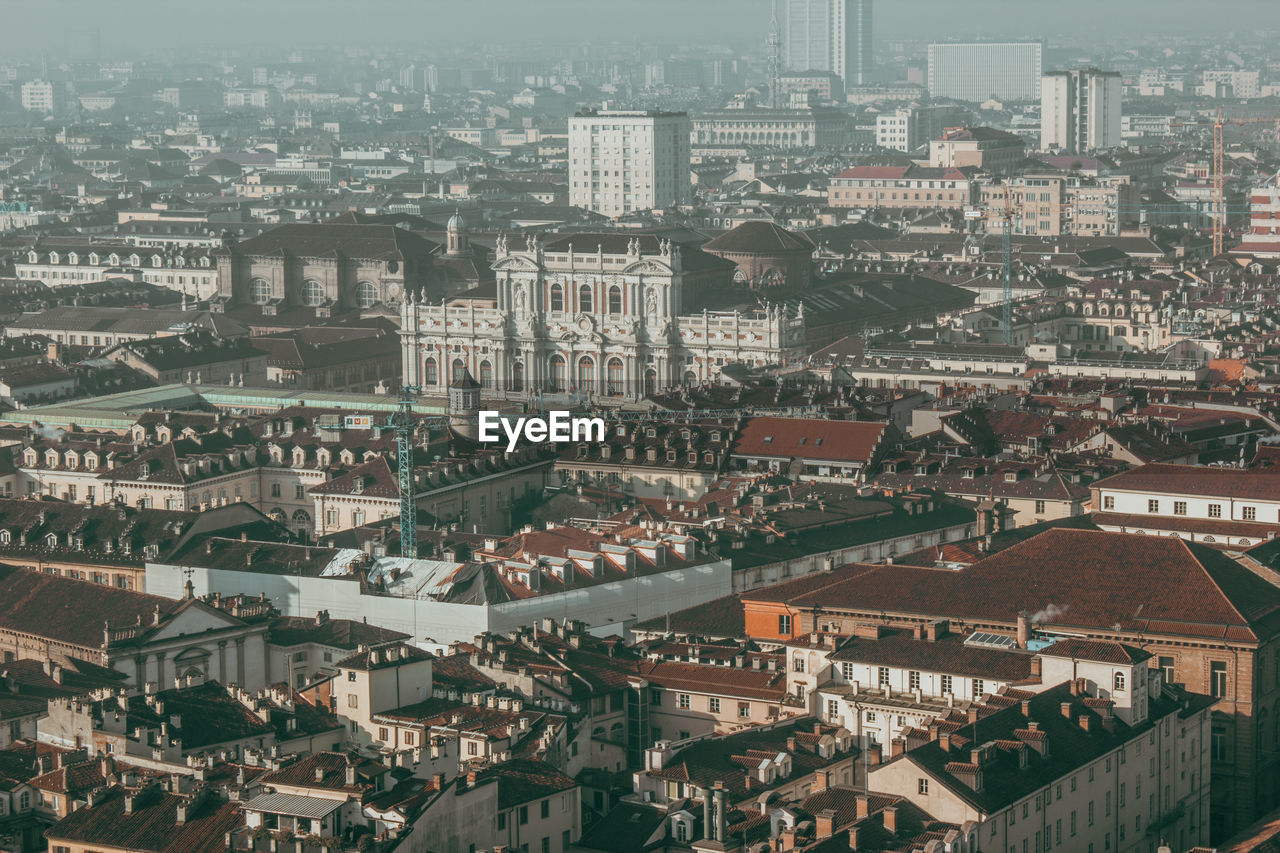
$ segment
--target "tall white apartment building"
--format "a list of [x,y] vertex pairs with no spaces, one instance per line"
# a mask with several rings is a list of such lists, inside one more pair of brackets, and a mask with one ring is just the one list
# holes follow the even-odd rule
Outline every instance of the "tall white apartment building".
[[871,82],[873,49],[872,28],[872,0],[786,0],[782,24],[783,30],[784,62],[793,71],[829,71],[842,77],[846,86],[865,85]]
[[21,107],[25,110],[47,113],[52,112],[54,107],[54,88],[51,82],[40,80],[34,80],[23,83],[20,90]]
[[1122,76],[1117,72],[1106,72],[1093,68],[1050,72],[1044,75],[1041,86],[1042,123],[1041,150],[1047,151],[1056,149],[1068,154],[1077,154],[1120,146],[1122,137]]
[[691,126],[687,113],[614,110],[585,110],[571,117],[569,129],[569,162],[570,204],[608,216],[621,216],[637,211],[647,211],[689,201],[691,192],[690,163]]
[[949,98],[980,103],[992,98],[1015,101],[1039,99],[1042,73],[1042,43],[930,43],[928,50],[928,90],[936,98]]

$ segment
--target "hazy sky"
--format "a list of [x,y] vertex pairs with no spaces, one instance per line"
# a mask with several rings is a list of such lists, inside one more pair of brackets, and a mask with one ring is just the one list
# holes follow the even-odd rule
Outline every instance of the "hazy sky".
[[[147,46],[181,47],[203,44],[358,44],[492,40],[630,40],[696,43],[728,42],[762,38],[768,22],[770,0],[0,0],[0,54],[31,55],[33,51],[61,52],[67,29],[98,29],[105,56]],[[877,39],[1036,35],[1054,42],[1091,42],[1108,33],[1185,35],[1237,31],[1255,40],[1261,30],[1280,29],[1280,0],[878,0],[875,13]]]

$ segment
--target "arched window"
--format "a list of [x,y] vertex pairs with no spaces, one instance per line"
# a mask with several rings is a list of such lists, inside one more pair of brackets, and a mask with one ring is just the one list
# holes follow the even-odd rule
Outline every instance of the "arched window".
[[270,301],[272,297],[272,290],[271,285],[268,281],[259,278],[253,280],[251,284],[251,298],[255,304],[262,305]]
[[366,281],[362,281],[357,283],[355,290],[355,301],[358,308],[368,308],[372,306],[377,302],[378,295],[377,288],[371,283]]
[[324,302],[326,298],[324,286],[318,282],[313,280],[309,280],[303,283],[303,304],[310,307],[315,307],[320,305]]
[[524,370],[523,363],[518,361],[512,363],[509,384],[511,390],[519,391],[523,389]]
[[464,362],[460,359],[455,359],[452,364],[451,369],[451,382],[460,382],[465,377],[466,369]]
[[622,292],[620,286],[614,285],[609,288],[608,295],[608,313],[613,314],[621,314],[623,310]]
[[439,372],[437,363],[434,357],[428,357],[424,364],[424,377],[423,381],[425,385],[439,385]]
[[582,284],[579,289],[579,304],[578,309],[580,312],[589,313],[593,311],[593,292],[590,284]]
[[605,368],[605,378],[609,386],[605,389],[606,393],[610,394],[616,397],[621,395],[623,390],[622,384],[623,380],[623,374],[622,359],[618,358],[611,358],[608,365]]
[[294,532],[300,537],[306,539],[309,535],[312,528],[312,518],[306,510],[299,509],[292,514]]
[[657,371],[651,368],[645,371],[644,378],[644,391],[645,395],[650,396],[656,394],[657,390]]
[[1126,680],[1125,672],[1116,672],[1114,675],[1114,690],[1118,692],[1122,692],[1125,690]]
[[493,384],[493,371],[491,363],[486,359],[479,364],[479,383],[484,388],[491,388]]
[[697,384],[697,374],[691,370],[684,373],[684,381],[686,385],[693,385]]
[[549,365],[550,368],[549,379],[551,390],[556,391],[563,390],[565,386],[566,372],[566,366],[564,358],[557,354],[551,357]]
[[287,525],[288,521],[288,517],[284,510],[280,508],[273,508],[268,514],[271,519],[283,525]]
[[579,390],[593,390],[595,381],[595,366],[594,362],[591,358],[584,356],[579,361],[577,382]]
[[564,311],[564,302],[563,289],[560,284],[552,284],[550,290],[550,311],[555,312],[560,312]]

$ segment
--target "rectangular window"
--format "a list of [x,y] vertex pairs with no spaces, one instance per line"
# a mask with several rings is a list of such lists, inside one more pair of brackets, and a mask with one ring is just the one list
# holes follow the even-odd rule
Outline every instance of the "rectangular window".
[[1158,499],[1148,499],[1148,512],[1154,514],[1159,512],[1159,507],[1160,503]]
[[839,701],[835,699],[828,699],[826,704],[827,712],[827,716],[829,720],[834,720],[838,719],[840,715],[839,708]]
[[527,825],[529,818],[529,814],[528,805],[519,807],[519,825]]
[[878,683],[880,687],[889,686],[889,667],[880,666],[878,669]]
[[653,706],[661,706],[661,690],[656,688],[650,689],[650,704]]
[[916,690],[920,688],[921,679],[919,671],[909,671],[909,689]]
[[1242,509],[1242,518],[1247,521],[1256,521],[1257,517],[1257,510],[1255,506],[1244,506]]
[[749,702],[738,702],[738,714],[739,718],[747,719],[751,717],[751,706]]
[[789,637],[791,634],[791,616],[787,614],[783,614],[778,616],[778,632],[780,636]]
[[1187,503],[1184,501],[1174,501],[1174,515],[1184,516],[1187,515]]
[[1114,500],[1114,496],[1108,495],[1103,497],[1103,510],[1110,510],[1114,509],[1115,502]]
[[979,678],[974,678],[971,683],[972,693],[972,698],[976,700],[982,696],[985,692],[984,680]]
[[680,693],[678,696],[678,707],[681,709],[690,709],[690,695],[686,693]]
[[1227,696],[1227,674],[1225,662],[1211,662],[1210,683],[1211,693],[1214,697],[1221,698]]
[[1217,762],[1224,762],[1228,760],[1227,736],[1225,729],[1219,728],[1214,728],[1211,733],[1211,760]]
[[918,778],[918,793],[926,796],[929,792],[929,780],[924,777]]
[[358,708],[358,696],[355,694],[348,694],[347,700],[347,707],[353,709]]
[[385,742],[388,740],[389,734],[387,727],[380,727],[378,731],[379,733],[378,737],[381,741]]
[[550,814],[550,809],[549,800],[543,800],[540,805],[540,817],[543,819],[547,819]]
[[793,660],[793,671],[799,673],[805,673],[805,659],[802,657],[795,657]]
[[708,701],[708,708],[711,713],[719,713],[721,710],[721,699],[718,697],[710,697]]
[[1158,659],[1158,664],[1163,679],[1166,684],[1171,684],[1175,683],[1174,674],[1174,659],[1170,656],[1160,656]]
[[[850,662],[841,662],[841,671],[842,677],[846,680],[852,680],[854,673],[854,664]],[[1280,668],[1278,668],[1277,672],[1280,672]]]
[[941,676],[941,686],[943,694],[947,694],[952,693],[952,676],[945,674]]
[[1214,503],[1208,505],[1208,516],[1211,518],[1222,518],[1222,505]]

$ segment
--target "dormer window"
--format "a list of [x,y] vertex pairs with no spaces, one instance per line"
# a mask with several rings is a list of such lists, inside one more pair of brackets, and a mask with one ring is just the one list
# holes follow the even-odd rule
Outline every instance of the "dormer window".
[[56,252],[51,252],[49,256],[49,262],[52,264],[58,264],[60,261],[60,255]]
[[120,258],[118,254],[112,253],[109,257],[109,264],[112,266],[118,266],[120,263]]
[[2,529],[0,532],[0,545],[6,545],[10,544],[11,540],[11,532],[7,529]]
[[35,251],[31,251],[28,255],[28,262],[33,264],[38,262],[39,258],[39,254]]
[[153,267],[158,267],[162,266],[162,257],[158,254],[154,254],[156,255],[151,256],[151,262]]
[[29,448],[23,452],[24,465],[31,467],[37,465],[38,455],[34,449]]
[[45,540],[46,547],[51,548],[57,548],[57,534],[52,532],[46,535]]
[[51,449],[45,452],[45,465],[50,468],[55,468],[58,466],[59,458],[57,451]]
[[132,254],[129,259],[130,265],[137,267],[140,263],[140,257],[136,254]]
[[1004,482],[1016,482],[1018,479],[1018,472],[1014,471],[1007,471],[1004,475]]
[[363,493],[364,487],[363,479],[358,476],[353,479],[350,493],[358,495]]
[[68,254],[68,260],[69,264],[74,265],[78,265],[79,261],[79,257],[77,253],[73,252]]
[[73,469],[79,466],[79,455],[74,451],[69,451],[64,455],[66,467]]
[[100,256],[95,252],[91,252],[89,256],[89,261],[90,265],[96,266],[100,264]]

